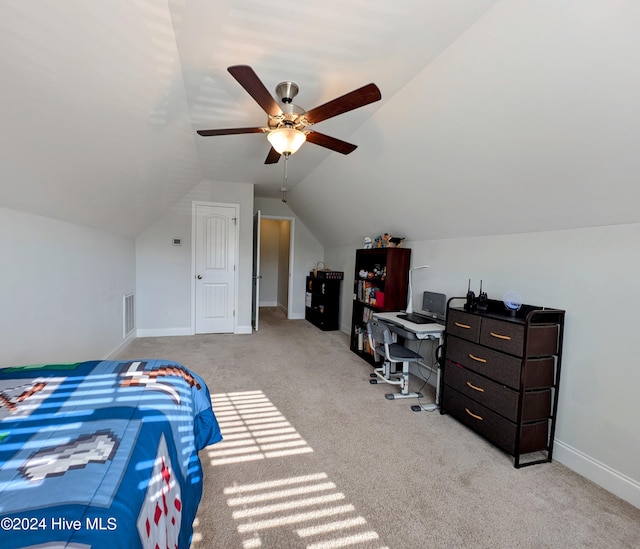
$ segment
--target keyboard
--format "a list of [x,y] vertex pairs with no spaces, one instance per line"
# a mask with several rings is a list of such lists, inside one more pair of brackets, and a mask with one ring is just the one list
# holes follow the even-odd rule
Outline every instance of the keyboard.
[[411,313],[402,314],[398,315],[398,318],[411,322],[415,324],[422,324],[441,323],[437,319],[433,318],[428,318],[421,315]]

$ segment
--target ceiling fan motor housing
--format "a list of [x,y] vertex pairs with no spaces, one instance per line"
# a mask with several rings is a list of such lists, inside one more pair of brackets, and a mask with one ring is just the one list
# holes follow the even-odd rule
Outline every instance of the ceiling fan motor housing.
[[269,129],[273,129],[281,127],[289,127],[301,130],[305,127],[306,121],[302,116],[305,112],[303,108],[292,103],[286,103],[282,105],[280,116],[269,116],[268,125]]
[[279,83],[276,87],[276,94],[283,104],[292,103],[293,98],[298,94],[299,88],[297,84],[289,81]]

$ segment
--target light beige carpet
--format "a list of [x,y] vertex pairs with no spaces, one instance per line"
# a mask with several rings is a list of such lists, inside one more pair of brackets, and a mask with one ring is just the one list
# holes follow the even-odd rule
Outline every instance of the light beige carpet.
[[[251,335],[209,335],[136,339],[118,358],[163,358],[175,360],[199,373],[207,382],[225,440],[200,452],[206,479],[204,493],[195,527],[193,549],[380,548],[403,549],[426,548],[640,548],[640,510],[625,502],[555,462],[515,470],[512,459],[445,414],[409,411],[413,400],[386,401],[384,394],[396,390],[388,385],[369,385],[372,368],[348,350],[348,337],[340,332],[322,332],[304,320],[290,321],[278,309],[261,309],[260,331]],[[420,388],[419,380],[413,379],[412,390]]]

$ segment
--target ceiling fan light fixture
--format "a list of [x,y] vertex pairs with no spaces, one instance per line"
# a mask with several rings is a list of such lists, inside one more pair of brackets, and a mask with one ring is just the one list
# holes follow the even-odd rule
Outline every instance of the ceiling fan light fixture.
[[267,134],[267,138],[271,145],[279,154],[288,156],[298,151],[298,150],[306,140],[306,135],[301,131],[294,128],[286,127],[282,127],[271,131]]

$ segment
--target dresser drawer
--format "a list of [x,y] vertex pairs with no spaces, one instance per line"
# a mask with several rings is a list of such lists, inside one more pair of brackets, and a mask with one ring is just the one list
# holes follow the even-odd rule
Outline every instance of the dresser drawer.
[[448,312],[446,330],[447,334],[455,335],[476,342],[478,342],[480,335],[481,317],[456,310],[450,309]]
[[[516,450],[516,438],[517,428],[516,424],[504,418],[464,395],[446,386],[442,396],[441,408],[455,417],[462,423],[471,428],[513,456]],[[520,445],[519,453],[526,453],[547,449],[547,441],[548,422],[545,420],[521,425]]]
[[524,333],[525,329],[524,325],[509,322],[505,322],[489,318],[483,318],[479,340],[481,344],[485,345],[497,350],[519,356],[523,356]]
[[452,336],[447,336],[446,359],[456,362],[501,384],[506,385],[515,389],[519,389],[522,360]]
[[527,343],[527,347],[525,351],[525,356],[532,357],[558,354],[559,336],[559,327],[556,323],[551,325],[534,325],[529,328]]
[[463,367],[447,361],[445,368],[444,382],[459,392],[514,422],[517,421],[518,392],[489,380]]
[[513,454],[515,450],[516,424],[507,420],[464,395],[446,386],[442,396],[442,408],[463,423],[491,441],[508,453]]
[[[447,361],[444,380],[447,385],[513,422],[517,422],[519,392],[493,382],[467,369]],[[529,421],[547,419],[551,413],[551,389],[541,389],[523,393],[523,404],[522,421]]]
[[544,358],[530,358],[524,359],[523,373],[524,383],[524,388],[527,389],[550,387],[554,384],[555,361],[553,357],[546,357]]
[[495,349],[518,356],[539,356],[552,355],[557,352],[558,340],[558,325],[532,325],[528,327],[527,349],[524,348],[525,326],[520,324],[502,321],[490,318],[483,318],[479,338],[480,343]]

